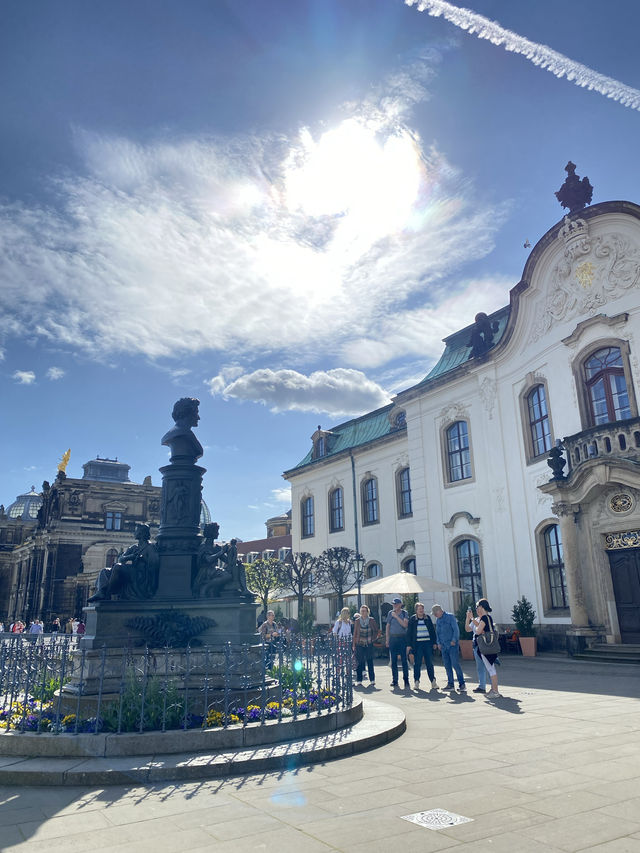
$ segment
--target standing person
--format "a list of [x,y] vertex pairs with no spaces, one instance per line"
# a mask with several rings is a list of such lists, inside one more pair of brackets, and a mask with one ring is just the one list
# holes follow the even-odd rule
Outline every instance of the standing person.
[[352,623],[349,607],[343,607],[333,627],[333,634],[339,638],[337,639],[351,638],[352,634]]
[[76,632],[78,636],[82,636],[84,635],[86,630],[86,626],[83,620],[81,619],[80,618],[78,625],[77,630]]
[[51,624],[51,633],[57,633],[61,631],[61,626],[60,621],[58,617],[56,617]]
[[436,618],[436,634],[438,647],[442,654],[443,662],[447,675],[448,682],[445,689],[450,690],[455,690],[454,677],[454,670],[458,678],[460,692],[466,692],[466,688],[464,676],[459,660],[459,643],[460,633],[457,621],[454,614],[445,611],[437,604],[432,606],[432,613]]
[[378,629],[376,621],[370,614],[369,607],[364,603],[360,609],[359,617],[356,617],[354,625],[353,646],[356,656],[356,683],[361,685],[366,662],[368,671],[370,686],[375,686],[375,675],[373,657],[373,645],[378,635]]
[[415,613],[410,617],[407,633],[407,647],[413,649],[414,661],[414,688],[418,691],[420,683],[420,672],[423,658],[432,689],[437,689],[432,656],[432,649],[437,645],[435,628],[429,615],[425,613],[424,603],[418,602],[414,606]]
[[[494,624],[493,619],[490,615],[492,610],[487,599],[482,598],[476,604],[476,611],[478,615],[478,624],[475,636],[479,636],[485,632],[494,630]],[[498,654],[486,654],[482,653],[481,656],[491,681],[491,690],[486,694],[487,698],[501,698],[498,688],[498,678],[495,664]]]
[[394,688],[398,687],[398,666],[397,659],[400,654],[405,689],[409,688],[409,679],[406,646],[406,633],[409,621],[408,614],[402,607],[402,599],[397,597],[392,600],[393,607],[387,615],[386,626],[386,642],[389,650],[392,674],[392,681],[390,686]]
[[487,676],[487,670],[481,655],[479,651],[476,636],[479,622],[479,618],[474,618],[472,609],[469,607],[466,614],[465,631],[473,633],[473,639],[472,646],[478,677],[478,686],[472,690],[476,693],[486,694]]
[[41,634],[43,631],[43,627],[39,620],[35,619],[31,624],[28,632],[31,634]]
[[69,617],[69,618],[65,624],[65,634],[70,635],[73,633],[73,621],[72,617]]
[[272,667],[275,654],[276,645],[280,635],[277,624],[275,621],[275,614],[273,610],[267,610],[266,619],[260,626],[259,633],[261,639],[265,647],[265,660],[267,668]]

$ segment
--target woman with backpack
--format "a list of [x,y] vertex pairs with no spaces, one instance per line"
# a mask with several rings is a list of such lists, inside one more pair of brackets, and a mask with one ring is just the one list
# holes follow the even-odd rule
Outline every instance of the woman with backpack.
[[489,699],[501,698],[498,688],[498,678],[495,663],[499,653],[489,653],[483,649],[483,641],[478,638],[489,632],[497,634],[493,619],[490,615],[492,610],[487,599],[482,598],[476,604],[477,619],[475,620],[476,626],[474,633],[474,642],[478,642],[478,648],[490,678],[491,684],[491,689],[486,695]]

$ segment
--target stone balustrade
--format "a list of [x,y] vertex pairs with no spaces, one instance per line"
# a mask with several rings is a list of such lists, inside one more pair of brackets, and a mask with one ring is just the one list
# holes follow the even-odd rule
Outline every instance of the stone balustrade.
[[610,457],[624,458],[635,461],[640,461],[640,417],[629,419],[601,425],[593,427],[563,439],[563,444],[570,471],[574,471],[582,464],[596,458],[600,459]]

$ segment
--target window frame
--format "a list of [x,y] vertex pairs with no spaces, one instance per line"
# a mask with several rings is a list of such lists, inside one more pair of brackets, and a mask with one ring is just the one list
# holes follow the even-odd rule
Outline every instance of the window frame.
[[[554,444],[554,436],[553,421],[549,398],[548,383],[544,377],[532,374],[528,375],[525,386],[519,396],[522,428],[526,460],[527,465],[534,464],[546,459]],[[530,398],[539,388],[543,388],[546,410],[546,419],[549,431],[549,449],[537,454],[533,434],[533,426],[530,415]]]
[[301,499],[301,538],[305,539],[315,537],[315,519],[314,500],[312,495],[308,495]]
[[[336,486],[330,490],[328,497],[329,523],[329,533],[334,533],[344,531],[345,527],[344,506],[344,489],[340,486]],[[339,506],[334,506],[334,497],[339,496]],[[339,513],[340,524],[335,524],[336,516]]]
[[[401,570],[409,573],[417,576],[417,569],[416,560],[415,556],[411,555],[404,559],[401,564]],[[411,568],[410,564],[413,564]]]
[[[396,473],[396,488],[397,510],[399,519],[411,518],[413,515],[410,470],[410,466],[407,465],[399,469]],[[405,474],[407,479],[406,486],[402,483]]]
[[[595,341],[578,353],[572,363],[572,368],[575,386],[577,390],[578,403],[583,430],[605,425],[595,424],[591,402],[590,390],[587,383],[586,364],[597,352],[609,348],[616,348],[620,351],[623,373],[626,384],[630,413],[629,418],[638,417],[638,409],[634,383],[629,360],[630,349],[628,341],[617,338],[604,338]],[[610,421],[606,423],[616,423],[616,421]]]
[[[471,596],[474,602],[485,595],[484,590],[484,577],[481,544],[474,536],[463,535],[452,542],[451,546],[452,568],[452,575],[454,579],[454,584],[462,588],[462,592],[458,593],[461,599],[467,596]],[[477,560],[477,572],[472,571],[461,575],[460,571],[461,559],[460,560],[461,549],[467,542],[475,548],[475,553],[469,555]],[[472,579],[469,589],[462,580],[468,576]],[[477,585],[472,581],[475,576],[479,577],[479,582]],[[471,553],[472,548],[468,547]],[[462,560],[466,559],[463,555]]]
[[557,528],[561,548],[563,548],[562,537],[562,526],[557,518],[552,517],[544,520],[535,528],[535,539],[538,561],[538,567],[542,599],[542,609],[544,617],[557,618],[565,618],[570,617],[569,592],[566,580],[566,571],[564,567],[564,558],[561,562],[564,573],[564,595],[566,603],[565,607],[554,606],[551,586],[546,539],[545,535],[549,529],[553,527]]
[[[474,473],[470,423],[469,419],[465,417],[461,417],[447,423],[442,429],[442,440],[441,445],[443,456],[443,464],[445,476],[445,486],[457,486],[464,483],[473,482],[475,478]],[[453,454],[459,454],[465,450],[468,452],[468,465],[469,475],[456,479],[452,479],[452,474],[451,459]],[[449,446],[450,433],[453,428],[460,424],[464,424],[466,429],[467,446],[461,450],[450,451]]]
[[[363,526],[371,526],[380,523],[380,511],[379,498],[378,479],[373,475],[367,475],[361,484],[361,498],[362,520]],[[371,490],[372,494],[368,495],[369,489],[369,484],[371,484]],[[373,508],[373,512],[369,513],[369,508]]]
[[123,528],[123,513],[119,510],[105,510],[105,530],[120,532]]

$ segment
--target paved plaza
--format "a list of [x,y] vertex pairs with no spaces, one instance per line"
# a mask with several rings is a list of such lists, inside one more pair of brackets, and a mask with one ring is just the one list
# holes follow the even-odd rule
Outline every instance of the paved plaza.
[[[0,849],[5,853],[59,853],[63,849],[166,853],[189,851],[299,853],[334,850],[357,853],[480,849],[508,853],[587,850],[597,853],[640,853],[640,668],[571,661],[566,657],[545,655],[534,659],[507,656],[499,672],[503,699],[492,702],[475,693],[391,691],[388,665],[377,662],[377,689],[365,688],[362,693],[401,708],[407,719],[407,732],[397,740],[371,751],[324,764],[278,772],[201,782],[124,787],[0,788]],[[444,810],[470,820],[435,831],[402,818],[433,810]],[[475,665],[464,663],[470,689],[475,685]],[[439,684],[446,684],[443,667],[436,667]]]

